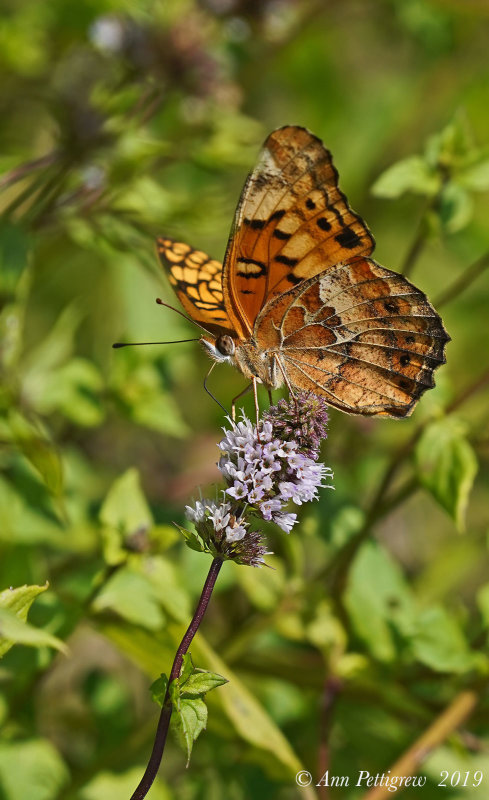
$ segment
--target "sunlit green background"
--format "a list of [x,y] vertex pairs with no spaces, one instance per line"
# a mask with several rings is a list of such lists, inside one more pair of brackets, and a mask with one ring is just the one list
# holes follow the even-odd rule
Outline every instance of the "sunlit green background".
[[[155,258],[154,237],[165,232],[221,258],[242,183],[268,131],[285,123],[307,126],[330,147],[351,204],[368,222],[377,241],[376,257],[383,265],[405,271],[440,309],[452,340],[436,383],[408,421],[356,419],[332,410],[324,461],[334,469],[336,489],[306,510],[290,537],[269,529],[272,570],[225,565],[192,655],[196,665],[222,673],[231,682],[209,694],[209,727],[196,743],[189,769],[175,739],[168,746],[151,800],[315,798],[315,790],[296,788],[296,770],[356,777],[359,770],[386,771],[466,687],[478,696],[470,717],[454,730],[447,728],[420,768],[427,785],[405,791],[405,797],[485,798],[489,779],[488,662],[488,477],[489,129],[489,4],[484,0],[172,0],[2,0],[0,26],[0,372],[0,609],[0,800],[128,800],[142,774],[150,749],[158,712],[147,688],[170,664],[202,586],[210,560],[185,548],[171,522],[182,522],[184,504],[219,478],[215,464],[223,412],[202,390],[208,362],[196,343],[112,351],[113,341],[180,339],[199,335],[178,315],[154,304],[157,296],[176,303]],[[245,386],[239,374],[224,366],[215,370],[209,384],[224,406]],[[441,770],[487,773],[480,787],[438,788]],[[318,795],[346,799],[367,796],[353,785]]]

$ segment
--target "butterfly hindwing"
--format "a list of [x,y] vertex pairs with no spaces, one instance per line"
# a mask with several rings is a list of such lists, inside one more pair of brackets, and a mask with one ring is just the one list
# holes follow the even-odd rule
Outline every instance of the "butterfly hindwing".
[[222,288],[222,265],[219,261],[212,259],[202,251],[193,249],[187,244],[173,240],[167,237],[160,237],[157,241],[157,249],[159,258],[168,275],[170,282],[187,314],[194,320],[210,331],[220,333],[233,331],[233,325],[225,309]]
[[357,258],[349,262],[342,263],[304,282],[268,304],[257,319],[255,337],[260,350],[268,341],[268,350],[279,358],[283,371],[292,387],[310,390],[325,397],[328,403],[346,412],[401,417],[408,415],[423,392],[434,385],[433,370],[445,361],[444,348],[449,338],[439,317],[423,293],[400,275],[382,267],[371,259]]
[[265,142],[258,165],[248,178],[242,193],[224,263],[224,292],[226,301],[233,309],[239,321],[238,332],[243,339],[249,336],[258,313],[268,300],[345,259],[370,254],[374,246],[373,238],[362,219],[351,210],[345,197],[338,188],[338,176],[330,154],[319,139],[303,128],[288,126],[272,132]]

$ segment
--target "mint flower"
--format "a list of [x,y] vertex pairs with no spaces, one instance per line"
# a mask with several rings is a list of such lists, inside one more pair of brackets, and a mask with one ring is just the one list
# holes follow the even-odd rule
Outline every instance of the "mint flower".
[[317,498],[319,488],[333,488],[326,480],[333,477],[331,470],[323,465],[315,463],[318,457],[320,441],[326,436],[327,412],[323,400],[307,393],[296,400],[282,401],[266,413],[259,426],[259,436],[257,427],[245,416],[229,430],[224,429],[225,435],[219,445],[221,456],[218,466],[228,486],[224,493],[235,501],[245,502],[266,520],[274,522],[288,534],[298,518],[294,513],[284,513],[284,508],[290,500],[298,506]]
[[229,420],[231,427],[223,430],[225,435],[219,444],[220,456],[218,466],[227,486],[222,492],[223,501],[201,500],[186,508],[186,518],[193,522],[205,549],[216,557],[234,560],[238,563],[261,566],[267,553],[260,531],[250,530],[251,520],[258,517],[275,523],[286,533],[290,533],[297,521],[297,514],[288,510],[289,503],[300,505],[317,499],[319,488],[333,488],[329,481],[333,476],[330,468],[318,462],[320,441],[326,437],[327,413],[324,401],[312,394],[303,393],[294,400],[282,400],[266,412],[257,427],[244,414],[238,423]]

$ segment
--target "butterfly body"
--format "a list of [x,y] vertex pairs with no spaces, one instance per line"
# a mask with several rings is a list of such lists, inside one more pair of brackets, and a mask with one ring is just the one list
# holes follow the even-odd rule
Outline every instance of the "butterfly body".
[[158,252],[184,308],[208,333],[201,341],[211,358],[233,364],[248,378],[275,390],[285,383],[292,389],[307,389],[324,396],[330,404],[350,413],[399,417],[408,416],[424,390],[434,385],[433,370],[445,361],[444,348],[449,338],[440,319],[424,294],[402,276],[377,264],[370,256],[375,244],[363,220],[353,212],[338,187],[338,177],[330,155],[318,138],[301,127],[287,126],[271,133],[265,143],[259,163],[244,185],[223,265],[201,252],[167,238],[158,239]]

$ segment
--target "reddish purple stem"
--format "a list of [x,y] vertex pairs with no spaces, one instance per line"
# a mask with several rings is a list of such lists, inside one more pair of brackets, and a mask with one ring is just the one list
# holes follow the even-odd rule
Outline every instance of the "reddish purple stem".
[[191,622],[177,650],[170,674],[167,688],[161,711],[151,755],[144,774],[138,786],[131,797],[131,800],[144,800],[157,774],[163,754],[172,711],[172,706],[169,696],[169,687],[172,681],[179,677],[183,659],[201,623],[211,597],[213,589],[223,562],[218,558],[214,558],[211,565],[195,612]]

